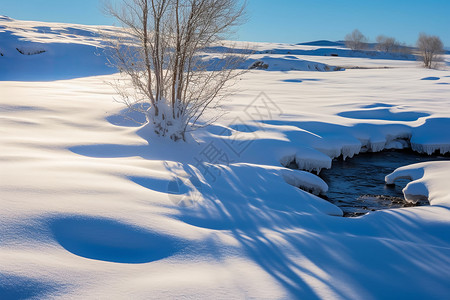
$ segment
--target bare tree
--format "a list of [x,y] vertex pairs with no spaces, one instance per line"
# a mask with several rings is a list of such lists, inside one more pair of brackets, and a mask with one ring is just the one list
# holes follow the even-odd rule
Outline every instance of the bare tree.
[[[131,88],[128,81],[118,80],[114,85],[123,102],[131,109],[145,114],[148,126],[159,136],[167,136],[174,140],[185,139],[186,132],[197,128],[199,120],[207,111],[218,107],[220,101],[227,93],[227,87],[234,78],[242,73],[235,68],[244,60],[243,56],[234,52],[231,46],[221,47],[222,51],[212,59],[204,59],[205,53],[211,46],[217,46],[224,36],[236,25],[240,22],[244,7],[239,5],[237,0],[122,0],[118,6],[108,5],[106,10],[121,23],[128,35],[126,38],[115,39],[109,61],[131,80]],[[204,125],[216,120],[216,115],[203,121]]]
[[422,32],[419,36],[417,43],[417,47],[419,52],[420,58],[423,62],[425,68],[431,68],[435,67],[437,62],[441,60],[441,55],[443,52],[443,44],[440,38],[437,36],[428,35]]
[[377,47],[376,45],[377,50],[385,52],[397,52],[399,47],[399,44],[394,37],[388,37],[383,35],[379,35],[376,39],[377,43]]
[[345,42],[347,47],[353,50],[362,50],[366,48],[366,44],[368,39],[357,29],[356,29],[351,33],[346,35],[345,38]]
[[376,39],[377,43],[376,48],[376,50],[388,53],[398,53],[402,55],[407,56],[412,54],[411,47],[408,46],[404,43],[399,42],[395,38],[382,35],[378,35]]

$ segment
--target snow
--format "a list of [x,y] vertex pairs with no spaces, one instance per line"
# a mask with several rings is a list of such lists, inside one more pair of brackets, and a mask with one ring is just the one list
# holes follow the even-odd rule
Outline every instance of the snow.
[[[102,42],[99,38],[100,32],[97,26],[73,25],[53,23],[22,21],[1,21],[0,32],[2,39],[0,51],[2,53],[0,67],[0,80],[22,80],[31,81],[35,80],[44,81],[75,78],[96,75],[114,74],[115,70],[107,65],[107,60],[103,54]],[[104,26],[103,31],[108,32],[116,32],[117,28]]]
[[328,188],[327,184],[319,177],[315,176],[310,173],[304,171],[290,170],[288,171],[284,169],[282,171],[282,175],[287,183],[305,190],[309,191],[314,194],[324,194],[327,192]]
[[[317,176],[306,171],[318,172],[331,166],[334,157],[349,158],[362,152],[407,148],[426,153],[450,153],[450,74],[448,69],[434,70],[422,69],[417,61],[395,57],[373,58],[363,53],[351,53],[342,46],[249,43],[257,52],[250,59],[271,58],[279,67],[248,71],[236,85],[236,91],[224,104],[227,113],[218,123],[195,132],[186,144],[150,136],[146,128],[127,120],[129,114],[120,103],[114,102],[114,90],[106,83],[119,75],[103,64],[101,43],[93,26],[21,21],[0,17],[0,82],[0,298],[170,298],[361,299],[404,298],[443,299],[449,294],[450,257],[449,162],[434,162],[402,167],[386,177],[388,184],[406,176],[412,180],[405,188],[405,197],[409,202],[426,196],[432,206],[377,211],[358,218],[342,218],[338,207],[308,192],[325,194],[328,186]],[[345,71],[289,70],[292,62],[345,67]],[[15,48],[19,43],[25,51],[47,50],[40,54],[22,55]],[[333,50],[349,55],[324,56]],[[284,168],[294,162],[300,170]],[[439,76],[439,81],[420,79]]]
[[248,59],[243,66],[243,68],[247,69],[252,67],[257,62],[264,65],[268,66],[264,68],[268,71],[329,71],[342,71],[344,68],[337,66],[332,66],[325,64],[312,61],[302,60],[295,56],[288,55],[282,56],[281,55],[273,57],[274,56],[260,55],[254,54],[252,59]]
[[310,171],[308,172],[314,171],[317,173],[319,173],[321,169],[327,169],[331,168],[331,163],[332,161],[330,157],[322,153],[311,148],[301,147],[297,147],[297,152],[293,154],[284,156],[280,158],[281,165],[285,166],[289,166],[290,163],[295,163],[298,169],[303,170]]
[[450,147],[449,143],[443,142],[450,140],[450,131],[446,129],[450,128],[450,119],[446,118],[428,118],[422,126],[413,129],[413,135],[411,139],[411,145],[413,150],[422,153],[431,154],[437,151],[443,154],[450,152]]
[[420,163],[407,166],[396,169],[393,173],[387,175],[385,180],[387,184],[393,184],[400,179],[407,179],[411,180],[403,190],[406,201],[414,203],[422,199],[426,199],[433,205],[450,206],[450,199],[447,188],[449,175],[450,175],[450,166],[449,162],[428,162],[426,163]]

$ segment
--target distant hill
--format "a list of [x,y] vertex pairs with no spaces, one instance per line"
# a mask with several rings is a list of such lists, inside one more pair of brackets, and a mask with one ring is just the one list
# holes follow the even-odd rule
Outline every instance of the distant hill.
[[328,46],[333,47],[338,46],[345,46],[345,42],[341,41],[336,41],[336,42],[325,40],[320,40],[316,41],[302,43],[298,43],[297,45],[301,45],[316,46]]

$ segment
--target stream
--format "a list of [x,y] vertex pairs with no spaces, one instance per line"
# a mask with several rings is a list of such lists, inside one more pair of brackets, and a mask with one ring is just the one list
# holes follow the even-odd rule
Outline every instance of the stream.
[[405,179],[396,181],[395,185],[390,186],[385,184],[384,177],[389,174],[399,167],[416,163],[440,160],[450,160],[450,156],[434,155],[424,155],[416,153],[410,150],[406,151],[386,151],[374,153],[362,153],[350,159],[343,160],[342,158],[334,159],[331,169],[325,169],[321,171],[320,176],[328,185],[329,189],[327,193],[323,198],[341,208],[344,213],[344,217],[355,217],[363,215],[369,212],[384,209],[429,205],[429,201],[422,201],[415,204],[405,203],[402,190],[409,181]]

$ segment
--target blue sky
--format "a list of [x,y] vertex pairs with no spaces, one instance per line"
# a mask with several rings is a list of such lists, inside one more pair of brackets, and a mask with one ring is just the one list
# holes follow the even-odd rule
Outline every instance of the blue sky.
[[[378,34],[392,36],[403,42],[414,44],[419,33],[423,32],[440,36],[446,46],[450,46],[450,0],[307,0],[247,0],[247,23],[240,27],[235,37],[240,40],[296,43],[322,39],[335,40],[341,40],[348,33],[357,28],[373,42]],[[103,15],[100,10],[101,0],[0,0],[0,15],[6,15],[16,19],[63,22],[95,25],[100,24],[113,24],[113,20]]]

